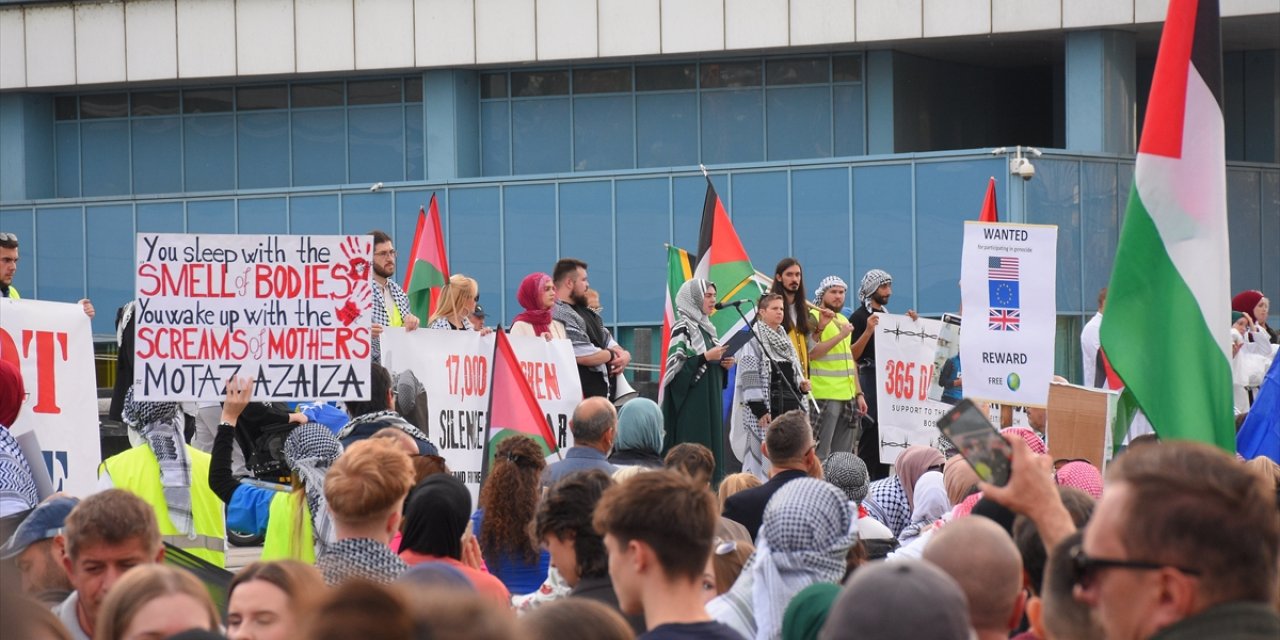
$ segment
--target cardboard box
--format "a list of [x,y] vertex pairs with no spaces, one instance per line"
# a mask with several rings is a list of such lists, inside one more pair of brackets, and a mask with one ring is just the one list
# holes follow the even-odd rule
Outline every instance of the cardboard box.
[[1050,453],[1054,459],[1084,459],[1089,461],[1101,471],[1111,456],[1112,442],[1111,431],[1118,394],[1112,391],[1067,384],[1055,383],[1050,385],[1048,398],[1046,436]]

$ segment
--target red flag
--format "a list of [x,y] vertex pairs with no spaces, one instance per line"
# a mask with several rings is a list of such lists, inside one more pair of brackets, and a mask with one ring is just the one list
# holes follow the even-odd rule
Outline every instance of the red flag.
[[988,187],[983,203],[979,222],[998,222],[998,217],[996,201],[995,185],[996,183],[994,177],[990,177]]
[[490,401],[486,431],[482,476],[482,481],[487,474],[497,449],[502,440],[515,435],[528,436],[541,444],[545,455],[557,451],[556,439],[534,394],[504,331],[494,331],[496,335],[490,382]]
[[404,287],[410,301],[410,311],[425,322],[435,310],[442,288],[450,276],[436,197],[433,192],[429,206],[429,214],[421,207],[412,245]]

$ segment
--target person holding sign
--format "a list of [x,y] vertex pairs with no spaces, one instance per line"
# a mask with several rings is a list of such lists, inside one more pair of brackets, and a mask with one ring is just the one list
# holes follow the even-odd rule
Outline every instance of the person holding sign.
[[818,438],[818,457],[825,460],[832,452],[854,452],[860,433],[861,417],[867,410],[867,400],[858,385],[857,371],[852,354],[850,337],[855,327],[840,314],[844,305],[847,285],[840,277],[832,275],[823,279],[815,292],[814,308],[809,309],[813,330],[809,337],[810,376],[813,387],[813,395],[822,411],[815,422]]
[[372,309],[373,321],[371,328],[372,342],[372,362],[381,363],[380,334],[385,327],[404,327],[408,332],[419,328],[420,319],[410,312],[410,304],[405,292],[391,277],[395,274],[396,262],[396,251],[389,235],[379,230],[374,230],[369,233],[373,236],[373,252],[372,271],[374,284]]
[[717,332],[709,317],[717,301],[715,285],[708,280],[692,279],[682,285],[676,296],[677,322],[672,328],[666,364],[666,373],[662,382],[664,424],[669,425],[663,450],[669,450],[678,443],[693,442],[709,447],[717,461],[713,480],[717,481],[724,476],[722,423],[723,409],[722,391],[726,382],[725,371],[735,363],[733,357],[724,357],[725,347],[717,342]]
[[[849,321],[853,326],[851,351],[858,368],[858,381],[861,389],[876,389],[876,372],[875,331],[880,319],[875,314],[888,313],[887,304],[892,295],[892,275],[880,269],[872,269],[865,274],[860,284],[860,306],[850,314]],[[879,417],[877,395],[873,393],[866,397],[867,413],[872,419],[872,423],[861,435],[858,450],[875,481],[889,476],[889,465],[880,463],[880,436],[877,421]],[[906,313],[913,321],[918,317],[915,311],[909,309]]]
[[763,480],[767,478],[761,447],[768,427],[774,417],[795,409],[805,409],[804,395],[809,389],[810,383],[802,376],[803,367],[784,326],[785,309],[783,295],[770,293],[761,297],[757,305],[756,340],[745,343],[741,352],[741,365],[736,370],[734,397],[738,399],[739,408],[749,440],[743,465],[744,472],[752,473]]
[[525,277],[517,291],[517,301],[525,310],[515,317],[509,333],[520,336],[544,336],[547,340],[556,339],[567,339],[564,324],[552,318],[552,311],[556,301],[556,290],[551,276],[544,273],[533,273]]
[[[429,328],[435,329],[475,331],[469,317],[476,308],[479,299],[478,284],[474,279],[460,274],[454,274],[442,289],[438,306],[430,319]],[[479,331],[482,336],[491,333],[491,329],[486,328]]]
[[[17,235],[12,233],[0,233],[0,298],[21,299],[18,290],[12,284],[20,258],[19,253],[19,244]],[[78,300],[84,312],[91,320],[94,316],[96,311],[88,298]]]

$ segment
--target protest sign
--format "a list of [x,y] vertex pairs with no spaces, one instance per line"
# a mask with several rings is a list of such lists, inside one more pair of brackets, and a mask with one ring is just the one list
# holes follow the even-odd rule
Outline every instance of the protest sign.
[[1056,326],[1056,226],[995,223],[965,222],[961,281],[963,313],[960,355],[964,366],[964,394],[975,399],[1014,405],[1045,407],[1053,373]]
[[[423,431],[440,451],[454,475],[466,483],[474,498],[478,498],[488,417],[495,335],[481,336],[478,332],[420,329],[410,332],[400,328],[387,328],[380,337],[383,363],[393,374],[408,369],[423,383],[428,400],[428,423]],[[570,341],[508,335],[509,340],[536,400],[545,414],[560,452],[574,445],[568,421],[583,397]]]
[[876,328],[876,373],[881,463],[893,464],[900,453],[911,445],[927,445],[943,450],[942,435],[936,426],[936,420],[951,406],[928,398],[942,322],[937,320],[922,318],[915,320],[903,315],[883,314]]
[[97,480],[97,467],[101,459],[93,343],[89,319],[80,305],[29,300],[0,299],[0,358],[19,366],[27,395],[10,432],[21,441],[30,441],[23,435],[34,432],[42,450],[42,461],[28,460],[33,469],[47,469],[52,490],[84,496],[92,492]]
[[368,400],[371,331],[370,236],[316,236],[168,234],[138,234],[137,239],[135,365],[135,396],[142,400],[220,400],[225,394],[224,383],[232,374],[253,379],[253,400]]

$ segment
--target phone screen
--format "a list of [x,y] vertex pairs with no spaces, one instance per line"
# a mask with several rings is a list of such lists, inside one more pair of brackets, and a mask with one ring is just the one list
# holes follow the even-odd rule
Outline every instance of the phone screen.
[[956,406],[939,418],[937,423],[940,430],[959,450],[962,455],[984,481],[1001,487],[1008,483],[1011,470],[1010,458],[1011,452],[1006,441],[972,401],[966,398],[961,400]]

